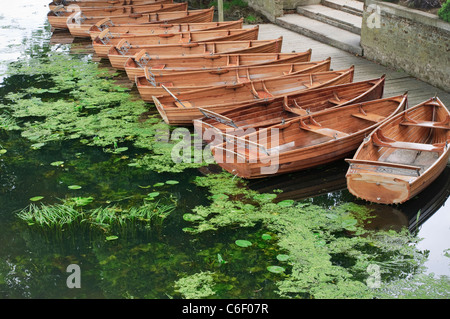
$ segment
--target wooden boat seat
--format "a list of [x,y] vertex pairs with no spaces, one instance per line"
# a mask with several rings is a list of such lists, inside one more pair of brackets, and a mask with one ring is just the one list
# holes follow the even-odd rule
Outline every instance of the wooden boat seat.
[[378,123],[385,119],[385,117],[375,113],[366,112],[363,108],[362,105],[359,105],[359,112],[351,115],[353,116],[362,119],[372,122]]
[[261,91],[256,91],[257,96],[261,99],[271,98],[274,96],[270,93],[265,91],[259,90]]
[[334,98],[330,98],[332,99],[328,99],[328,103],[329,102],[333,104],[337,105],[348,102],[349,100],[344,99],[340,99],[338,100]]
[[385,117],[374,113],[364,113],[366,114],[359,113],[355,113],[357,114],[352,114],[352,116],[366,120],[377,123],[385,119]]
[[[366,160],[354,159],[346,159],[346,160],[350,165],[355,164],[361,165],[376,166],[381,166],[393,168],[403,169],[414,170],[416,171],[419,176],[421,174],[419,173],[422,168],[423,167],[413,165],[409,165],[398,163],[387,162],[379,161]],[[356,168],[354,167],[352,166],[352,168]]]
[[333,92],[333,98],[329,99],[328,101],[333,104],[337,105],[348,102],[350,100],[344,99],[338,96],[338,95],[334,90]]
[[149,68],[149,69],[160,70],[164,69],[166,65],[165,64],[161,64],[159,65],[154,65],[150,67]]
[[311,118],[310,117],[311,124],[305,124],[302,119],[299,122],[302,129],[309,131],[326,136],[331,137],[336,139],[348,136],[350,134],[329,128],[323,127],[318,123],[316,122]]
[[283,120],[280,121],[279,117],[274,119],[271,119],[251,124],[245,125],[239,125],[240,128],[247,128],[258,127],[262,127],[279,124],[283,122]]
[[245,83],[250,82],[250,79],[248,77],[242,76],[240,76],[237,78],[239,83]]
[[174,104],[179,108],[189,108],[193,107],[191,103],[187,101],[175,101]]
[[401,122],[400,125],[407,126],[413,126],[430,128],[434,128],[450,130],[450,116],[447,116],[445,120],[440,122],[430,121],[418,121],[411,119],[405,113],[405,121]]
[[417,143],[411,142],[404,142],[398,141],[385,137],[379,129],[373,136],[373,141],[376,146],[382,147],[386,147],[403,149],[419,151],[434,152],[439,152],[443,151],[444,145],[436,144]]

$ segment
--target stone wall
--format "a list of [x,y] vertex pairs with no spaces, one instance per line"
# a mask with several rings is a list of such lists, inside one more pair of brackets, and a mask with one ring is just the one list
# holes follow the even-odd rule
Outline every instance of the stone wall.
[[251,7],[256,11],[263,15],[269,20],[272,22],[274,22],[276,18],[282,16],[283,14],[283,0],[246,0],[250,7]]
[[366,0],[361,33],[361,45],[366,58],[397,69],[401,69],[410,74],[422,80],[449,92],[450,92],[450,24],[441,20],[437,16],[420,11],[402,7],[394,4],[372,0]]
[[320,4],[322,0],[246,0],[250,7],[251,7],[256,11],[263,15],[273,23],[277,17],[281,17],[286,10],[295,10],[299,5]]

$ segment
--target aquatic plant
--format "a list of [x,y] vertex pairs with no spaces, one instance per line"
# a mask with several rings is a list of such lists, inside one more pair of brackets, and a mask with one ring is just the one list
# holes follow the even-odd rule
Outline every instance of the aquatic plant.
[[0,129],[19,130],[22,136],[31,141],[33,149],[39,149],[51,142],[76,139],[87,145],[101,147],[107,153],[120,154],[131,151],[130,145],[145,152],[132,160],[131,165],[160,172],[180,172],[187,168],[200,167],[204,163],[174,163],[170,152],[177,141],[160,140],[161,132],[169,134],[172,128],[164,123],[153,105],[145,103],[126,88],[115,84],[115,74],[109,70],[101,68],[98,64],[89,60],[59,52],[50,52],[45,58],[21,60],[8,66],[8,76],[32,77],[36,80],[31,82],[29,87],[15,88],[14,92],[6,91],[0,109]]
[[65,200],[63,204],[48,205],[44,204],[38,205],[32,204],[18,212],[17,216],[26,222],[30,226],[35,225],[39,226],[43,229],[60,230],[69,225],[87,225],[92,228],[100,229],[107,233],[113,230],[119,230],[142,225],[147,229],[168,217],[171,212],[177,207],[173,204],[162,204],[158,202],[125,208],[115,205],[104,207],[100,207],[89,209],[82,209],[82,207],[92,202],[92,197],[76,198]]
[[43,227],[47,227],[52,229],[57,228],[62,228],[67,225],[69,225],[81,220],[83,213],[73,208],[74,207],[59,204],[53,205],[47,205],[43,204],[39,205],[31,204],[27,207],[22,210],[17,214],[19,218],[25,221],[30,225],[37,225]]
[[196,273],[192,275],[181,278],[175,282],[175,291],[179,293],[186,299],[200,299],[209,297],[215,295],[214,288],[214,279],[213,277],[214,273],[208,271]]
[[292,201],[275,203],[276,193],[260,194],[245,187],[245,181],[233,177],[226,173],[197,177],[195,183],[200,186],[207,187],[211,194],[211,205],[198,206],[193,209],[189,219],[192,225],[186,229],[189,233],[199,234],[228,227],[251,227],[259,225],[277,234],[276,246],[279,252],[275,259],[290,266],[288,272],[283,265],[269,264],[267,270],[276,274],[283,274],[283,278],[277,278],[278,294],[285,298],[373,298],[382,295],[381,290],[369,287],[368,282],[372,275],[369,270],[374,264],[379,270],[379,281],[387,286],[401,278],[422,273],[426,255],[416,249],[415,244],[418,240],[405,230],[401,232],[387,231],[370,232],[363,228],[364,222],[371,217],[369,209],[353,203],[345,203],[330,209],[311,204],[307,201],[299,202]]

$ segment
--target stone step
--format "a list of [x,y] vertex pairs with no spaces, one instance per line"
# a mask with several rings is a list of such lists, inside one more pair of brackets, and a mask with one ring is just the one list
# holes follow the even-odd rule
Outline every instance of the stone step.
[[349,13],[362,17],[364,8],[364,1],[354,0],[322,0],[321,3],[323,5],[329,7]]
[[285,15],[276,19],[275,23],[285,28],[330,45],[348,52],[361,56],[363,55],[363,51],[360,45],[360,36],[351,32],[339,28],[323,22],[298,14],[285,14]]
[[297,12],[305,16],[334,26],[347,31],[360,35],[361,31],[362,18],[363,17],[346,12],[323,5],[306,5],[297,7]]

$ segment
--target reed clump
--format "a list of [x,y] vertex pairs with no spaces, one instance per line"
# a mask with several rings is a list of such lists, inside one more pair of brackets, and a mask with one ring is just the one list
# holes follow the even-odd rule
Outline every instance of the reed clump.
[[147,229],[154,225],[160,224],[176,208],[176,204],[163,204],[159,202],[154,202],[128,208],[123,208],[117,205],[87,209],[73,205],[63,204],[56,204],[52,205],[42,204],[31,204],[17,213],[17,216],[24,221],[30,226],[38,226],[42,229],[60,231],[66,230],[71,227],[82,226],[102,230],[106,233],[110,233],[112,230],[117,231],[129,229],[131,227],[143,227]]

